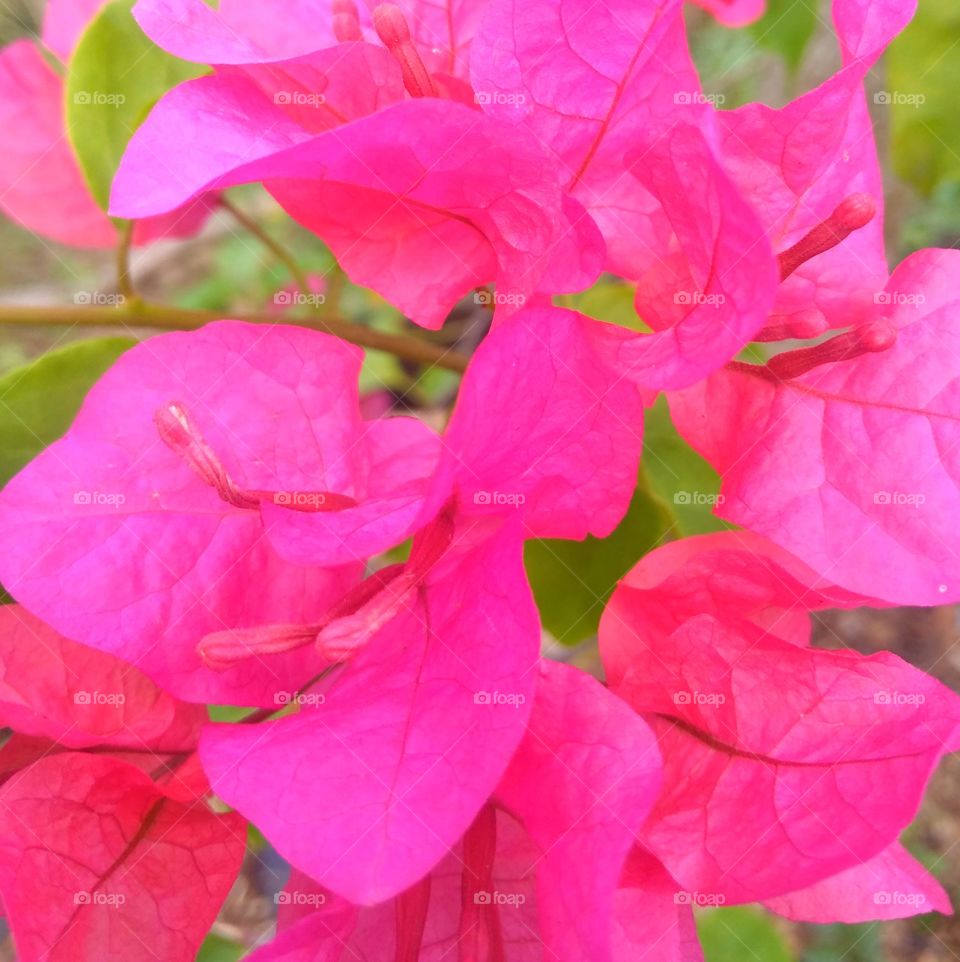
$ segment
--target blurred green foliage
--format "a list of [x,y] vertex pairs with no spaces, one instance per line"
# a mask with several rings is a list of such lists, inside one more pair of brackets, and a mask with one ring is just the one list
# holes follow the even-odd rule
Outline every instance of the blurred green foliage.
[[874,96],[890,104],[893,171],[930,197],[943,182],[960,180],[960,126],[957,99],[960,88],[960,5],[954,0],[921,0],[914,20],[892,44],[886,55],[886,90]]
[[780,931],[770,917],[759,909],[745,906],[704,910],[698,917],[697,927],[706,962],[791,962],[793,957]]
[[47,446],[65,433],[90,388],[120,355],[136,342],[128,338],[111,337],[80,342],[47,354],[32,363],[14,369],[0,379],[0,483],[4,483]]

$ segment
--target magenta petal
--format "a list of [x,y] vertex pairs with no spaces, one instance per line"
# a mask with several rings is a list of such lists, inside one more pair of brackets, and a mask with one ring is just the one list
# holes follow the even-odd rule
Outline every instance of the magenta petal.
[[68,752],[43,759],[7,781],[0,790],[0,890],[21,962],[75,962],[92,956],[136,962],[192,962],[239,870],[246,843],[245,823],[235,814],[214,814],[203,799],[188,804],[166,796],[145,774],[115,758]]
[[616,692],[648,717],[657,733],[664,758],[664,788],[642,834],[642,840],[686,890],[733,901],[753,901],[805,887],[869,859],[890,845],[914,817],[925,785],[937,761],[957,744],[960,699],[942,685],[887,652],[866,658],[852,652],[819,650],[791,645],[757,629],[734,634],[706,614],[691,620],[668,639],[647,646],[638,638],[633,662]]
[[185,406],[233,478],[244,488],[277,492],[321,490],[351,496],[367,465],[356,388],[361,352],[326,335],[300,329],[221,322],[192,333],[175,333],[152,338],[125,354],[91,392],[69,433],[41,454],[7,485],[0,499],[0,521],[9,550],[0,557],[0,577],[16,598],[59,632],[135,664],[162,686],[188,700],[274,705],[276,692],[294,690],[323,666],[309,648],[265,659],[254,658],[224,673],[203,667],[195,648],[205,634],[223,629],[315,621],[351,585],[356,568],[301,568],[281,560],[266,540],[259,511],[229,504],[160,438],[154,419],[157,411],[176,401]]
[[17,135],[8,138],[0,155],[0,206],[5,214],[23,226],[61,243],[85,247],[110,247],[116,243],[117,231],[94,201],[84,181],[65,137],[63,113],[63,82],[32,43],[24,39],[0,51],[0,127]]
[[[430,71],[468,79],[471,44],[489,0],[444,0],[440,3],[430,0],[398,0],[397,4],[404,13],[410,25],[412,39]],[[377,3],[367,4],[373,8]]]
[[522,824],[539,849],[536,865],[540,931],[547,955],[571,962],[600,962],[611,957],[611,938],[615,896],[623,867],[636,833],[653,804],[659,791],[661,761],[655,740],[648,726],[625,705],[584,672],[545,660],[543,664],[529,729],[497,791],[497,798]]
[[442,502],[452,486],[459,491],[465,511],[482,514],[519,511],[530,537],[584,538],[588,533],[606,537],[623,516],[635,487],[642,437],[642,405],[639,390],[619,372],[633,333],[559,308],[529,308],[495,326],[476,353],[463,382],[456,407],[444,437],[445,456],[433,501]]
[[632,853],[625,869],[616,898],[613,960],[620,962],[703,962],[703,953],[699,944],[693,912],[691,893],[680,892],[676,883],[656,859],[637,846]]
[[[131,141],[115,180],[111,211],[118,216],[141,216],[167,210],[206,189],[261,180],[293,217],[325,239],[355,282],[375,288],[424,327],[438,328],[455,302],[475,286],[497,280],[499,293],[521,302],[537,290],[545,273],[558,271],[556,248],[571,228],[554,168],[531,137],[460,104],[430,99],[399,103],[314,137],[293,122],[247,78],[210,76],[180,86],[162,99]],[[177,180],[157,177],[165,158],[179,170]],[[585,281],[578,251],[568,251],[576,257],[574,276],[580,287]],[[190,155],[184,159],[182,145],[191,143]]]
[[532,701],[539,640],[536,612],[522,571],[520,535],[511,523],[492,533],[474,525],[431,572],[414,605],[403,610],[331,680],[320,705],[256,728],[212,725],[201,739],[201,758],[217,793],[260,826],[284,857],[327,887],[357,903],[367,904],[396,895],[432,868],[464,832],[493,789],[523,734]]
[[[631,171],[660,202],[673,230],[673,256],[665,266],[663,247],[649,247],[636,267],[638,313],[657,333],[637,339],[624,354],[630,376],[651,390],[677,388],[696,382],[734,357],[766,323],[775,295],[778,279],[775,261],[762,225],[717,161],[705,135],[693,125],[680,124],[628,158]],[[666,272],[669,282],[665,286],[661,276]]]
[[117,659],[62,637],[17,605],[0,606],[0,723],[22,734],[47,737],[66,747],[81,748],[102,745],[163,753],[193,751],[207,715],[205,708],[179,703],[135,669]]
[[362,440],[368,451],[367,483],[357,506],[336,511],[307,514],[286,509],[274,503],[266,503],[261,509],[271,543],[284,558],[294,563],[333,565],[365,560],[404,541],[422,522],[423,508],[441,452],[441,439],[422,422],[414,418],[391,417],[367,422]]
[[106,4],[107,0],[46,0],[44,11],[41,39],[44,45],[65,63],[70,57],[83,32],[102,7]]
[[624,174],[627,156],[644,138],[648,129],[676,119],[678,110],[704,112],[696,101],[701,86],[687,48],[680,3],[673,0],[611,0],[599,5],[586,0],[495,0],[489,2],[472,48],[471,76],[477,99],[485,112],[529,130],[554,154],[562,166],[564,186],[595,219],[607,243],[607,269],[631,278],[643,251],[652,244],[656,233],[649,220],[663,221],[646,189]]
[[791,644],[808,645],[811,631],[810,612],[827,608],[852,608],[864,605],[883,606],[881,602],[836,588],[792,555],[763,538],[746,531],[729,531],[673,541],[649,553],[623,578],[603,615],[598,639],[607,679],[614,688],[627,672],[636,649],[638,633],[649,645],[666,639],[687,621],[701,614],[710,614],[732,631],[749,624]]
[[859,59],[868,67],[873,64],[893,38],[903,30],[913,17],[917,6],[916,0],[832,0],[832,15],[845,60]]
[[725,166],[742,194],[753,204],[777,252],[786,250],[828,217],[847,196],[862,192],[872,197],[881,213],[834,248],[805,263],[780,285],[773,310],[777,324],[812,311],[830,327],[844,327],[864,321],[873,310],[875,296],[887,280],[887,265],[884,251],[882,205],[884,194],[871,121],[863,98],[863,66],[857,63],[840,72],[818,88],[778,110],[757,103],[717,114]]
[[805,889],[765,901],[767,908],[790,919],[816,923],[841,922],[851,924],[874,920],[903,918],[935,911],[950,915],[952,911],[949,897],[934,877],[897,842],[873,858]]
[[318,3],[306,0],[223,0],[215,9],[201,0],[139,0],[134,9],[134,14],[143,31],[159,46],[178,57],[190,61],[218,65],[268,63],[300,56],[337,43],[333,34],[333,13],[329,1]]
[[960,302],[960,290],[956,283],[960,253],[927,249],[911,256],[897,268],[877,306],[897,329],[897,341],[887,350],[824,366],[782,383],[762,376],[761,369],[743,365],[719,372],[701,385],[671,396],[671,410],[679,430],[721,472],[723,501],[716,513],[771,539],[799,557],[827,579],[850,590],[897,604],[942,604],[960,599],[960,569],[953,532],[960,515],[960,448],[957,428],[960,406],[957,372],[960,341],[954,321]]

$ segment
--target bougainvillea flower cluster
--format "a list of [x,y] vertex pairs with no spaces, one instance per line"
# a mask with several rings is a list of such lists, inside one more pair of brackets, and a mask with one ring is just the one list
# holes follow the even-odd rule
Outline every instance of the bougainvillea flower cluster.
[[[698,961],[695,908],[753,902],[794,920],[855,922],[951,909],[946,893],[901,842],[939,760],[960,747],[960,697],[899,657],[813,646],[812,612],[960,601],[960,431],[960,253],[919,250],[890,272],[883,245],[883,185],[863,89],[866,74],[912,14],[910,2],[833,0],[840,70],[787,105],[718,110],[700,86],[678,0],[406,0],[360,8],[350,0],[138,0],[132,15],[158,48],[208,69],[162,95],[132,137],[113,180],[110,215],[133,220],[138,241],[195,228],[212,192],[256,182],[330,250],[353,283],[374,289],[418,326],[439,330],[464,296],[495,308],[445,419],[365,407],[360,390],[363,350],[317,328],[227,320],[147,338],[123,354],[88,394],[68,431],[25,466],[0,493],[0,581],[17,602],[0,609],[0,722],[11,731],[0,752],[0,896],[23,962],[193,960],[240,870],[251,824],[289,865],[273,940],[254,948],[256,962],[361,959],[381,962]],[[720,473],[722,531],[633,549],[598,624],[603,681],[542,655],[544,630],[525,567],[526,543],[607,539],[634,508],[646,411],[663,391],[679,434]],[[24,225],[67,244],[110,246],[116,231],[89,194],[63,128],[63,80],[47,53],[65,62],[102,2],[51,2],[40,47],[21,40],[0,54],[0,94],[21,135],[0,164],[0,207]],[[564,307],[607,271],[631,286],[636,322],[620,327]],[[762,2],[703,2],[731,28],[757,18]]]

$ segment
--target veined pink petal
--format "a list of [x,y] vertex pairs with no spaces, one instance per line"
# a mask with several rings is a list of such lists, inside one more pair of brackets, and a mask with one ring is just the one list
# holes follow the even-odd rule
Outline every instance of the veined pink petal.
[[639,316],[657,333],[636,337],[623,354],[630,376],[647,389],[677,388],[697,381],[735,356],[765,324],[775,296],[778,280],[774,258],[760,221],[726,174],[702,129],[680,123],[628,157],[629,169],[658,201],[673,233],[666,246],[649,241],[630,276],[638,278],[636,304]]
[[648,726],[630,712],[629,707],[580,670],[544,661],[529,730],[497,791],[497,799],[518,818],[539,849],[536,870],[541,939],[547,955],[575,962],[599,962],[613,958],[611,941],[615,898],[620,877],[637,832],[655,801],[660,785],[661,758]]
[[94,956],[151,962],[159,956],[170,962],[192,962],[238,872],[247,839],[243,820],[234,814],[214,814],[203,800],[187,804],[168,797],[141,772],[114,758],[69,752],[43,759],[7,781],[0,790],[0,892],[22,962],[69,962]]
[[277,503],[266,502],[261,509],[271,543],[281,556],[294,563],[334,565],[369,558],[404,541],[423,520],[423,508],[441,452],[441,438],[422,422],[414,418],[390,417],[367,422],[357,443],[367,447],[369,462],[364,498],[355,506],[338,511],[298,514]]
[[790,919],[818,923],[841,922],[851,924],[873,920],[902,918],[937,911],[947,915],[953,913],[949,897],[934,877],[897,842],[869,860],[824,880],[811,887],[766,901],[764,906]]
[[762,369],[741,364],[717,373],[701,385],[671,396],[671,411],[680,432],[721,472],[723,501],[716,513],[777,542],[831,581],[852,591],[899,604],[946,604],[960,597],[960,573],[951,520],[960,516],[957,425],[960,414],[956,359],[960,353],[954,321],[960,298],[956,280],[960,257],[956,251],[926,250],[911,256],[897,268],[874,308],[897,329],[896,342],[886,350],[827,365],[787,381],[765,376]]
[[110,656],[64,638],[17,605],[0,607],[0,723],[25,735],[46,736],[67,747],[80,748],[102,745],[139,750],[175,753],[195,748],[206,713],[202,707],[182,704],[157,687],[138,670]]
[[884,249],[882,207],[884,194],[873,131],[862,88],[865,66],[858,62],[848,66],[817,88],[778,110],[759,103],[717,113],[724,164],[735,184],[757,212],[777,253],[787,249],[830,215],[839,203],[851,194],[864,193],[872,198],[880,212],[865,226],[853,232],[837,246],[802,265],[780,285],[772,311],[775,324],[813,313],[829,327],[844,327],[863,322],[873,311],[875,297],[888,279]]
[[649,853],[638,846],[632,852],[623,874],[616,898],[613,959],[617,962],[703,962],[703,954],[698,940],[693,912],[693,893],[682,892],[661,864]]
[[[260,179],[292,216],[327,242],[355,282],[375,288],[422,326],[438,328],[455,302],[475,286],[497,280],[498,293],[520,301],[536,291],[548,270],[557,271],[555,247],[571,229],[554,167],[529,135],[459,104],[427,98],[400,103],[313,137],[292,121],[250,81],[240,77],[206,77],[180,86],[162,99],[132,139],[114,183],[112,211],[117,216],[143,216],[166,210],[205,190]],[[566,289],[578,289],[591,283],[600,267],[598,258],[588,276],[575,273]],[[165,156],[180,172],[176,181],[157,176]],[[182,156],[181,145],[188,139],[193,146],[188,160]]]
[[916,0],[832,0],[832,16],[837,31],[845,61],[856,59],[864,61],[868,67],[872,65],[895,36],[901,32],[911,20],[916,10]]
[[210,726],[201,740],[201,759],[217,793],[260,826],[284,857],[327,887],[361,905],[395,896],[429,871],[465,831],[494,788],[523,734],[532,703],[539,639],[536,614],[522,568],[521,543],[516,523],[485,525],[472,522],[425,579],[412,606],[406,606],[337,673],[299,713],[258,726]]
[[335,44],[331,0],[222,0],[215,9],[201,0],[139,0],[134,9],[134,15],[144,32],[160,47],[185,60],[216,65],[267,63],[298,57]]
[[754,628],[731,632],[707,614],[689,621],[668,639],[649,644],[638,636],[632,664],[615,691],[652,722],[664,757],[664,788],[641,834],[642,841],[686,890],[734,902],[767,898],[814,884],[871,858],[890,845],[914,816],[926,782],[940,757],[957,747],[960,701],[951,691],[889,653],[865,657],[852,652],[818,650],[794,646]]
[[836,588],[793,556],[766,539],[746,531],[729,531],[677,540],[651,551],[623,578],[603,615],[600,633],[601,653],[607,680],[614,688],[629,670],[639,635],[650,648],[665,640],[686,621],[708,613],[732,631],[749,624],[793,645],[808,645],[811,631],[810,612],[827,608],[852,608],[864,605],[883,606],[881,602]]
[[116,230],[90,195],[67,141],[63,113],[63,82],[30,41],[21,40],[0,51],[0,125],[7,131],[16,131],[16,137],[8,137],[0,157],[0,206],[5,214],[23,226],[64,244],[88,247],[109,247],[116,243]]
[[[452,852],[423,879],[389,902],[358,909],[295,871],[280,898],[277,939],[254,955],[255,962],[314,962],[352,953],[371,962],[391,962],[400,957],[426,962],[441,962],[452,957],[502,959],[512,962],[540,962],[545,954],[571,962],[608,962],[615,957],[611,940],[617,931],[618,882],[635,833],[657,791],[660,760],[649,727],[587,674],[548,661],[541,665],[530,727],[496,794],[495,804],[485,808]],[[427,901],[420,931],[409,931],[412,903]],[[635,944],[650,952],[663,933],[649,931],[650,941]]]
[[461,387],[456,408],[444,436],[444,457],[427,514],[448,497],[451,489],[459,491],[464,511],[480,514],[520,513],[530,537],[584,538],[588,533],[606,537],[624,515],[634,488],[642,438],[642,398],[635,385],[620,373],[633,335],[629,331],[556,308],[534,306],[496,325],[476,353]]
[[487,7],[472,48],[471,77],[478,101],[486,113],[528,129],[555,155],[564,170],[563,184],[595,219],[607,243],[607,270],[633,278],[640,262],[663,229],[663,218],[652,198],[640,183],[625,175],[626,157],[649,133],[684,114],[706,114],[698,78],[687,48],[679,0],[615,0],[598,5],[587,0],[493,0]]
[[278,623],[312,623],[345,592],[356,577],[360,563],[338,568],[307,568],[284,562],[269,544],[259,510],[232,504],[161,439],[154,416],[172,403],[184,406],[228,475],[241,489],[279,494],[326,492],[361,498],[369,460],[356,397],[360,350],[325,335],[301,329],[220,322],[193,333],[175,333],[152,338],[126,353],[92,390],[68,435],[47,449],[8,484],[0,498],[0,520],[9,549],[0,559],[3,582],[24,606],[63,634],[137,665],[156,682],[186,700],[275,705],[277,692],[292,691],[323,668],[323,661],[308,647],[267,659],[257,657],[221,674],[204,667],[195,648],[210,632]]

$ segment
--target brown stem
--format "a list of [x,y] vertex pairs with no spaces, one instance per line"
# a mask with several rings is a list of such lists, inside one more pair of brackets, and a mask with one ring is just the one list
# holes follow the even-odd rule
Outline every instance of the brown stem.
[[116,253],[117,287],[119,292],[126,301],[134,301],[137,297],[130,270],[130,254],[135,226],[135,221],[126,221],[118,229],[119,236]]
[[[171,330],[194,329],[227,316],[232,319],[252,323],[275,324],[284,323],[284,318],[265,312],[243,313],[225,312],[160,305],[134,300],[118,306],[69,306],[61,305],[46,307],[0,305],[0,325],[45,326],[118,326],[128,328],[142,327]],[[289,323],[318,328],[356,345],[385,352],[414,362],[462,373],[466,369],[469,357],[413,336],[393,334],[333,318],[324,319],[310,318],[289,318]]]
[[230,214],[239,225],[258,239],[286,267],[303,297],[309,302],[311,291],[309,280],[300,267],[291,253],[262,228],[260,224],[225,196],[221,194],[220,201],[220,206]]

